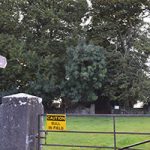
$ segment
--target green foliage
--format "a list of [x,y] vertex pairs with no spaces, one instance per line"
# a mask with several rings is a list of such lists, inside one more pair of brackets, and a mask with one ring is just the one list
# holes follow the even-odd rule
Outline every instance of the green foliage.
[[128,106],[133,104],[138,100],[136,99],[141,99],[141,95],[143,95],[144,94],[139,91],[143,90],[141,88],[141,84],[143,84],[143,81],[146,77],[145,73],[143,72],[143,68],[142,64],[139,63],[138,54],[139,53],[131,52],[130,51],[129,56],[125,57],[119,52],[117,53],[112,54],[107,55],[107,67],[108,71],[106,76],[105,81],[103,85],[104,90],[103,93],[112,100],[116,101],[120,101],[120,104]]
[[[4,94],[18,92],[25,92],[43,97],[44,101],[58,97],[62,95],[74,100],[92,101],[97,99],[97,96],[106,97],[110,100],[119,101],[124,105],[132,104],[137,100],[149,101],[149,79],[144,72],[148,72],[148,68],[145,64],[150,53],[149,30],[150,25],[143,22],[143,17],[150,9],[150,4],[149,0],[116,0],[106,1],[92,0],[92,8],[88,9],[87,0],[53,0],[49,1],[35,0],[2,0],[0,7],[0,54],[8,58],[8,65],[6,69],[0,69],[0,92]],[[81,20],[90,16],[92,17],[91,22],[88,26],[81,27]],[[93,44],[78,43],[78,39],[83,35],[86,36],[88,43],[93,42]]]
[[103,48],[99,47],[100,46],[95,46],[92,44],[87,44],[83,42],[81,42],[74,48],[75,47],[68,48],[67,52],[67,56],[66,71],[66,80],[63,84],[62,88],[64,96],[73,100],[78,101],[92,101],[97,100],[97,95],[96,90],[100,89],[102,86],[102,82],[105,76],[106,72],[105,61],[104,52]]
[[8,60],[8,65],[6,69],[0,71],[0,75],[1,81],[0,89],[2,93],[26,92],[32,94],[37,95],[42,97],[44,101],[60,96],[60,92],[59,87],[61,82],[65,76],[65,70],[64,68],[66,49],[67,46],[76,44],[76,40],[82,32],[80,24],[82,18],[85,14],[87,10],[87,4],[85,0],[76,1],[68,0],[47,1],[37,0],[33,1],[27,0],[5,0],[1,2],[0,31],[0,54],[6,56]]
[[148,67],[145,64],[149,55],[149,46],[150,48],[149,42],[148,31],[149,29],[147,24],[147,29],[142,30],[146,23],[142,22],[146,11],[149,11],[149,4],[150,4],[148,0],[120,0],[106,1],[92,0],[92,8],[94,8],[89,11],[92,17],[92,23],[87,27],[87,31],[88,41],[92,40],[96,45],[102,46],[105,48],[106,52],[105,51],[106,56],[107,72],[105,80],[101,89],[98,91],[102,98],[103,96],[108,98],[106,99],[113,100],[119,102],[123,105],[128,105],[126,106],[132,105],[135,101],[140,100],[144,100],[145,95],[149,91],[141,92],[144,86],[146,86],[143,81],[147,79],[145,72],[147,72]]
[[150,89],[150,80],[147,76],[146,80],[145,78],[141,84],[140,89],[139,93],[140,91],[140,96],[142,97],[140,97],[146,104],[150,103],[150,91],[149,93]]

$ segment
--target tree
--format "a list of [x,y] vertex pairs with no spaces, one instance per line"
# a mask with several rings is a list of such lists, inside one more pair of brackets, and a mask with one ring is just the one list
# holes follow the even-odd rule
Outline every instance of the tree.
[[143,81],[143,85],[142,83],[140,90],[141,94],[140,93],[141,97],[140,97],[146,104],[150,103],[150,92],[149,94],[150,88],[150,80],[148,77]]
[[4,0],[1,4],[1,11],[0,34],[1,42],[0,46],[1,54],[7,57],[8,61],[8,67],[4,70],[0,70],[1,85],[1,92],[13,93],[16,92],[26,92],[40,96],[45,100],[50,100],[56,97],[60,96],[60,92],[59,87],[62,81],[65,77],[65,70],[64,68],[66,49],[67,46],[76,44],[76,40],[81,33],[82,33],[81,20],[86,13],[87,9],[87,4],[85,0],[76,1],[70,0],[45,1],[39,0],[32,1],[30,0],[8,0]]
[[66,79],[63,84],[62,88],[63,94],[63,98],[64,96],[72,100],[77,101],[93,101],[97,100],[97,90],[101,88],[102,87],[102,83],[106,73],[106,70],[104,52],[103,48],[97,46],[92,45],[94,44],[87,44],[84,42],[79,42],[79,43],[76,47],[72,47],[68,48],[67,53],[67,58],[68,58],[65,66],[66,70]]
[[106,1],[92,0],[92,8],[90,11],[92,18],[90,25],[87,28],[87,36],[89,41],[91,40],[97,45],[105,47],[105,52],[107,68],[107,72],[105,80],[102,87],[99,91],[99,95],[101,95],[101,99],[103,97],[107,97],[107,99],[115,101],[127,106],[131,105],[138,99],[143,100],[141,98],[143,93],[140,92],[142,83],[146,76],[144,71],[147,71],[147,67],[145,64],[149,55],[149,51],[147,46],[141,46],[150,44],[146,42],[150,40],[147,35],[141,32],[141,28],[145,24],[143,21],[143,17],[146,11],[149,11],[150,5],[149,0],[142,0],[134,1],[120,0]]
[[[111,100],[118,101],[121,103],[128,105],[134,103],[134,101],[138,99],[142,100],[147,98],[147,93],[144,87],[148,88],[149,84],[145,85],[147,80],[146,74],[147,68],[145,64],[149,55],[149,46],[148,29],[144,32],[139,29],[144,26],[143,17],[146,12],[150,10],[150,5],[149,0],[116,0],[108,1],[92,0],[92,8],[88,9],[86,0],[53,0],[49,1],[35,0],[34,1],[28,0],[2,0],[0,7],[1,18],[0,27],[0,53],[8,58],[8,65],[6,69],[0,71],[1,82],[0,87],[2,93],[26,92],[43,97],[44,101],[53,99],[55,97],[62,95],[78,101],[83,100],[96,100],[98,96]],[[82,19],[89,16],[93,17],[89,25],[82,27],[81,22]],[[78,39],[84,35],[87,39],[87,43],[93,42],[93,44],[78,44]],[[86,66],[83,60],[88,58],[92,63]],[[83,55],[79,53],[82,47],[84,52]],[[98,66],[97,70],[93,67],[94,63]],[[83,68],[83,71],[77,70]],[[79,75],[77,79],[76,73]],[[142,88],[144,92],[140,92]],[[98,73],[93,74],[93,71]]]

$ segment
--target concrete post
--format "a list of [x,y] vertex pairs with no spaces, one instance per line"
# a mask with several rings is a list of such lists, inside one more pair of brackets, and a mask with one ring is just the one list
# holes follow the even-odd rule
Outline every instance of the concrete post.
[[0,150],[37,150],[37,141],[36,137],[38,132],[38,114],[43,114],[42,98],[41,100],[41,98],[26,94],[22,93],[19,93],[19,94],[7,96],[2,98],[2,103],[0,106]]

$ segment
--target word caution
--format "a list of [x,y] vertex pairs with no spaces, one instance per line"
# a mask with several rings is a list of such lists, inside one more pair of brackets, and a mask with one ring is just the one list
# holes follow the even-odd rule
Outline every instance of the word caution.
[[64,114],[47,114],[46,125],[46,129],[49,130],[65,130],[66,128],[66,115]]

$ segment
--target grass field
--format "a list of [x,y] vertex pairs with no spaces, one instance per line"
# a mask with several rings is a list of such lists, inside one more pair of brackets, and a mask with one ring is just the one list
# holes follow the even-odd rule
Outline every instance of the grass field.
[[[50,144],[74,144],[78,145],[103,146],[112,146],[113,148],[113,135],[97,134],[84,134],[76,133],[78,134],[72,133],[48,133],[47,138],[47,143]],[[89,117],[88,117],[67,117],[67,130],[89,131],[113,131],[113,123],[112,118]],[[150,118],[142,117],[132,117],[128,117],[124,118],[120,117],[121,118],[116,118],[116,131],[120,131],[122,132],[126,131],[131,132],[150,132]],[[117,147],[121,147],[125,146],[139,142],[146,140],[150,140],[150,136],[140,135],[117,135]],[[76,148],[56,147],[45,147],[44,145],[43,150],[97,150],[93,148]],[[135,148],[139,148],[145,150],[150,150],[150,143],[148,143],[143,145],[135,147]]]

